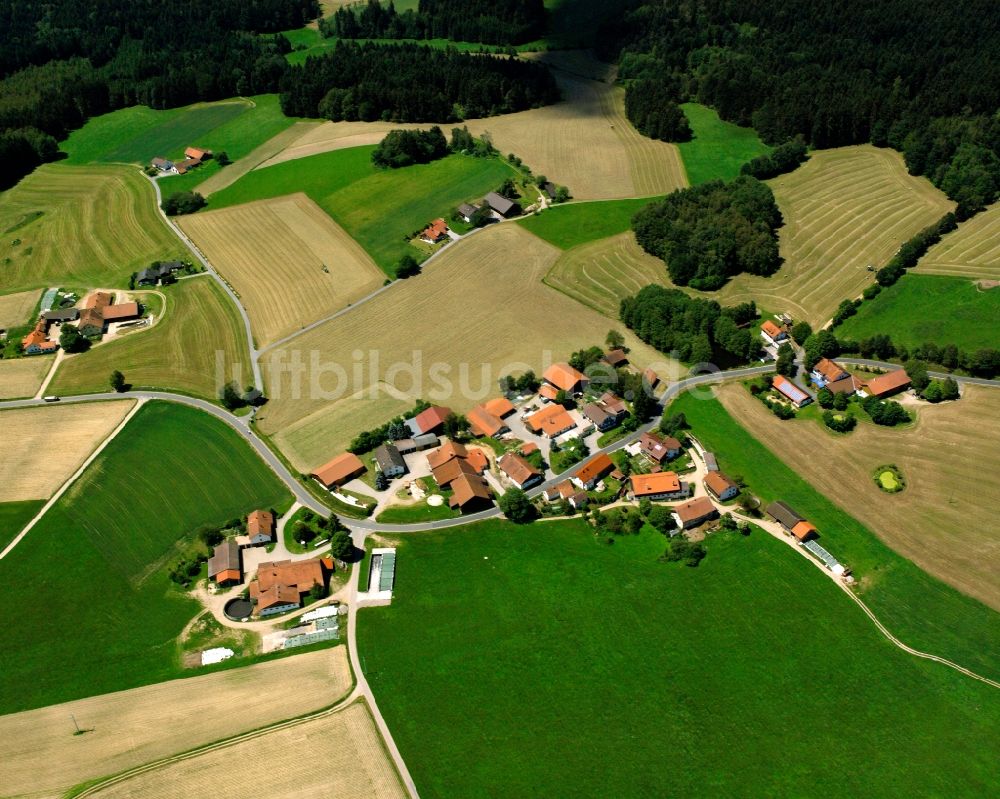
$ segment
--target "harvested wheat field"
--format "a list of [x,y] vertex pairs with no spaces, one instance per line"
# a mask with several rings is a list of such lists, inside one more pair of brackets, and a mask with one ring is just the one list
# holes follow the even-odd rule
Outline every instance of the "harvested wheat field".
[[152,187],[138,169],[121,166],[70,166],[47,163],[0,196],[0,261],[11,259],[0,273],[0,292],[60,285],[83,286],[125,286],[131,272],[148,265],[152,260],[182,257],[183,247],[159,215]]
[[[556,76],[563,93],[563,101],[551,106],[490,118],[469,120],[464,123],[475,136],[488,131],[495,146],[504,154],[513,152],[537,173],[568,187],[575,199],[604,199],[660,195],[688,184],[678,150],[674,145],[641,137],[624,116],[624,90],[605,81],[584,78],[557,70]],[[328,122],[301,137],[290,147],[260,166],[265,166],[318,153],[379,142],[388,130],[396,128],[426,128],[430,125],[410,125],[379,122]]]
[[0,399],[13,399],[30,397],[34,396],[49,370],[53,364],[53,356],[33,356],[10,359],[0,359]]
[[[573,350],[602,342],[614,322],[543,284],[541,280],[561,252],[514,224],[498,224],[474,234],[444,251],[422,275],[398,283],[368,302],[266,353],[262,361],[271,399],[256,417],[264,432],[273,435],[294,427],[297,437],[337,427],[336,415],[321,413],[343,398],[383,381],[394,386],[401,396],[418,396],[464,411],[495,394],[500,375],[532,368],[539,374],[547,360],[565,360]],[[643,366],[666,359],[628,333],[633,363]],[[356,405],[350,404],[352,418],[364,426],[356,429],[337,428],[342,440],[378,423],[380,419],[355,413]],[[315,425],[298,423],[314,414]],[[347,386],[340,378],[337,369],[343,369]]]
[[60,366],[50,386],[51,393],[76,394],[108,391],[107,380],[112,370],[122,370],[127,382],[136,388],[170,389],[213,399],[217,398],[222,385],[230,379],[236,379],[239,385],[246,385],[252,378],[243,325],[233,304],[213,278],[207,274],[183,280],[162,290],[166,300],[162,317],[151,329],[118,338],[82,354],[66,358]]
[[[1000,495],[1000,427],[995,423],[1000,411],[1000,389],[966,387],[962,400],[937,406],[921,406],[915,425],[901,431],[862,423],[848,436],[835,436],[814,419],[780,422],[741,385],[732,384],[719,388],[719,397],[729,412],[778,457],[839,506],[869,527],[886,543],[936,577],[1000,611],[1000,541],[993,526],[984,516],[984,498]],[[885,494],[875,484],[871,474],[878,466],[892,463],[900,467],[907,485],[899,494]]]
[[290,127],[265,142],[246,155],[207,178],[197,186],[197,191],[206,197],[234,183],[240,178],[295,143],[303,136],[321,124],[319,121],[304,120],[296,122]]
[[966,277],[977,280],[1000,280],[1000,203],[958,225],[958,229],[944,236],[920,261],[914,273]]
[[118,425],[135,403],[131,400],[92,402],[31,408],[19,408],[0,411],[0,427],[4,433],[0,440],[0,502],[48,498],[74,473],[92,452]]
[[384,274],[361,247],[314,202],[303,193],[178,218],[178,223],[237,292],[249,314],[257,344],[264,347],[306,325],[345,307],[379,287],[384,279]]
[[571,248],[562,254],[544,279],[546,283],[611,318],[617,318],[621,300],[636,293],[644,286],[655,283],[671,286],[663,261],[646,253],[636,244],[633,233],[629,232]]
[[[4,758],[0,759],[0,781],[5,795],[63,791],[84,781],[112,774],[331,705],[351,690],[351,676],[344,645],[268,662],[94,697],[0,717],[0,733],[6,742]],[[70,713],[81,727],[90,731],[84,735],[74,736]]]
[[40,293],[37,289],[0,296],[0,330],[5,330],[9,328],[26,324],[31,322],[31,315],[40,298]]
[[329,799],[334,796],[355,799],[402,799],[406,795],[365,703],[358,701],[341,710],[321,717],[260,734],[247,740],[192,756],[123,780],[92,794],[107,799],[146,799],[152,796],[194,797],[211,796],[217,799],[242,799],[248,795],[273,797],[277,799]]

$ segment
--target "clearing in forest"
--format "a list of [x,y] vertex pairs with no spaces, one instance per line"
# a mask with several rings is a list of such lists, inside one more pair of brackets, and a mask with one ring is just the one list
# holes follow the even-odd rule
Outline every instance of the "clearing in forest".
[[771,148],[764,144],[753,129],[739,126],[721,119],[714,109],[695,103],[684,103],[681,107],[689,121],[694,135],[691,140],[678,145],[690,186],[716,179],[730,181],[739,175],[742,165],[755,157],[769,152]]
[[0,411],[0,427],[3,431],[0,441],[0,502],[48,498],[70,477],[122,420],[135,403],[131,399],[111,402],[90,402],[32,408],[17,408]]
[[8,359],[0,359],[0,400],[33,397],[53,364],[52,356],[34,356]]
[[0,330],[7,330],[11,328],[33,323],[31,316],[41,297],[39,290],[29,290],[21,292],[0,296]]
[[[647,526],[636,535],[614,536],[612,546],[579,519],[546,521],[531,538],[526,558],[524,527],[492,519],[442,533],[430,531],[393,538],[400,564],[392,606],[361,610],[357,641],[372,689],[421,796],[816,796],[860,793],[886,799],[904,794],[972,795],[1000,778],[992,743],[1000,732],[1000,700],[997,689],[894,648],[849,597],[791,547],[758,529],[748,535],[716,532],[705,541],[707,556],[698,568],[661,561],[667,539]],[[790,740],[808,740],[822,758],[799,758],[794,768],[774,771]],[[938,755],[941,735],[961,750]],[[595,763],[594,751],[615,751],[615,757]]]
[[180,280],[177,284],[161,289],[167,300],[162,317],[150,330],[114,340],[81,354],[68,357],[61,364],[50,386],[52,393],[75,394],[107,391],[109,375],[115,370],[122,371],[128,384],[136,388],[175,390],[216,400],[223,383],[234,378],[241,387],[253,381],[243,324],[231,300],[211,276],[206,275]]
[[130,273],[149,265],[150,261],[181,258],[186,251],[161,218],[155,204],[153,188],[137,169],[121,166],[70,167],[63,164],[45,164],[0,196],[0,231],[6,231],[0,243],[0,293],[57,285],[83,287],[96,286],[125,287]]
[[[386,420],[374,415],[355,414],[356,403],[342,404],[342,399],[384,381],[395,386],[398,395],[421,397],[464,411],[496,394],[499,376],[531,368],[540,374],[547,360],[565,360],[573,350],[601,343],[614,322],[543,284],[542,279],[560,252],[515,224],[502,223],[478,232],[448,249],[423,274],[398,284],[345,315],[335,318],[266,353],[261,364],[268,382],[270,402],[259,411],[257,421],[269,436],[294,427],[299,438],[338,426],[337,410],[347,408],[357,430],[339,426],[338,435],[347,438]],[[627,333],[632,361],[643,366],[666,359]],[[294,365],[297,358],[307,367],[299,380]],[[309,357],[318,352],[319,365],[312,369]],[[363,348],[361,360],[353,355]]]
[[[917,423],[902,430],[861,424],[847,436],[834,435],[812,420],[780,421],[740,385],[732,384],[719,388],[718,396],[732,416],[739,419],[754,437],[846,512],[866,524],[890,546],[934,576],[1000,611],[1000,555],[993,526],[983,523],[983,498],[1000,495],[1000,427],[995,423],[1000,411],[1000,389],[966,387],[961,401],[919,408]],[[873,469],[889,462],[899,467],[906,478],[906,490],[895,494],[882,493],[872,478]]]
[[237,292],[249,314],[257,344],[263,347],[365,296],[382,284],[385,276],[361,247],[314,202],[303,193],[179,218],[178,223]]
[[265,732],[255,737],[193,755],[125,779],[94,793],[102,799],[123,799],[160,794],[166,787],[175,796],[212,796],[218,799],[241,799],[252,794],[284,799],[322,799],[326,797],[350,797],[354,799],[405,799],[406,795],[366,704],[358,701],[341,710],[319,717]]
[[975,280],[1000,280],[1000,203],[959,224],[956,230],[945,235],[939,243],[933,246],[919,262],[915,274],[930,274],[966,277]]
[[[244,732],[313,711],[334,703],[351,688],[351,676],[344,645],[244,667],[150,685],[0,717],[0,733],[7,742],[4,757],[0,763],[0,782],[7,792],[17,795],[43,791],[62,792],[79,783],[112,774]],[[87,734],[74,737],[70,713]],[[226,708],[239,708],[237,713],[224,712]]]

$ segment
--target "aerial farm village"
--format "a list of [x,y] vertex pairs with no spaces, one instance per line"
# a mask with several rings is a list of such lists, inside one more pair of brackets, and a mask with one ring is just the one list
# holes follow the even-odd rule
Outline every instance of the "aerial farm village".
[[989,514],[1000,484],[1000,32],[995,4],[863,3],[594,0],[257,0],[0,3],[0,611],[1,797],[482,797],[991,797],[1000,794],[1000,539]]

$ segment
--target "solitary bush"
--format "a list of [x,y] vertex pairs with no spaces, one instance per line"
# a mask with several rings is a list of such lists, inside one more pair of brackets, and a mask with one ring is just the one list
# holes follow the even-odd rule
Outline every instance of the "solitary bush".
[[163,201],[161,206],[166,214],[171,216],[175,215],[190,214],[199,210],[206,205],[206,200],[200,193],[187,191],[189,192],[175,192]]

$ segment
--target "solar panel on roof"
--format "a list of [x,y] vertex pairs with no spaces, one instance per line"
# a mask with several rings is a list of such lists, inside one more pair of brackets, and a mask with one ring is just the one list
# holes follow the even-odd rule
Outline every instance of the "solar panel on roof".
[[804,543],[805,548],[817,556],[828,568],[832,569],[839,564],[836,558],[818,543],[814,539]]

